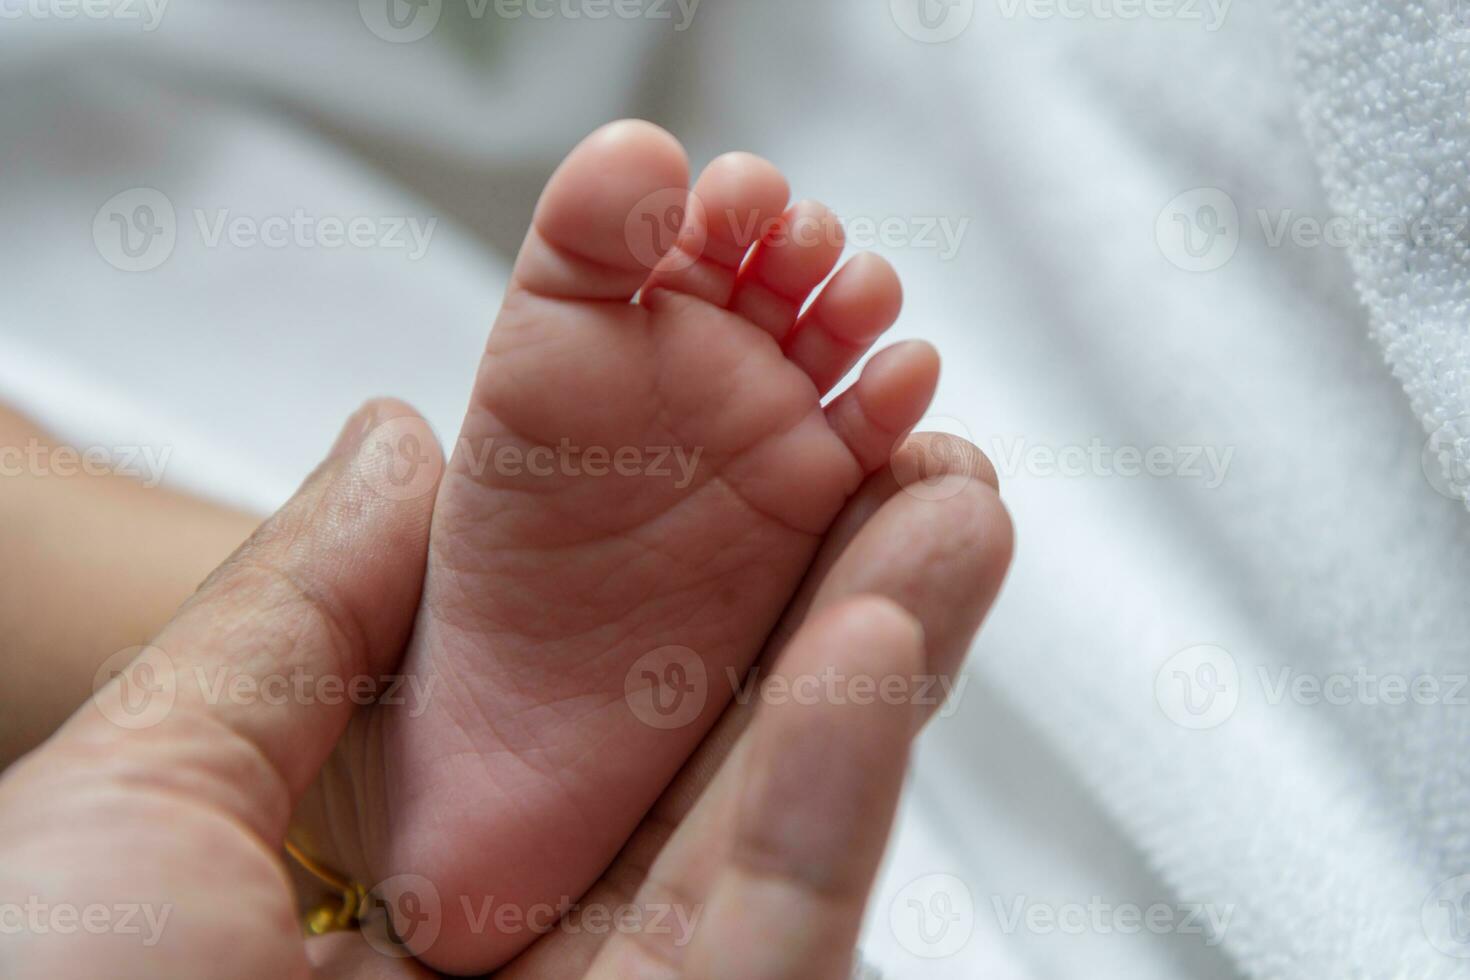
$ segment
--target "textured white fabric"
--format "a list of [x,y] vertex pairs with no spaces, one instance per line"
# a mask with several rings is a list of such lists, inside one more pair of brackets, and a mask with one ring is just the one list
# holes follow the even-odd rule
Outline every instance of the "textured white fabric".
[[1435,442],[1447,484],[1460,489],[1470,461],[1470,402],[1470,352],[1466,343],[1470,310],[1470,138],[1470,6],[1455,0],[1435,0],[1407,5],[1377,2],[1350,5],[1294,0],[1288,6],[1307,131],[1319,153],[1328,195],[1334,210],[1380,232],[1362,235],[1351,251],[1361,296],[1370,313],[1373,330]]
[[[387,44],[364,28],[360,5],[198,2],[169,9],[157,31],[141,36],[118,24],[9,20],[0,39],[0,206],[7,285],[0,297],[0,387],[81,441],[158,440],[177,447],[168,478],[264,508],[287,494],[358,399],[392,392],[420,405],[446,439],[455,431],[478,349],[535,192],[564,149],[598,123],[625,113],[653,117],[683,137],[698,162],[736,146],[767,154],[788,170],[798,195],[820,195],[851,221],[897,219],[900,231],[876,244],[903,272],[910,302],[896,336],[931,336],[947,357],[936,413],[994,456],[1018,525],[1018,561],[953,713],[926,733],[865,944],[889,977],[1436,978],[1470,975],[1435,917],[1470,865],[1470,710],[1462,705],[1310,704],[1276,693],[1281,676],[1454,678],[1467,672],[1467,515],[1420,471],[1423,432],[1463,413],[1464,244],[1405,250],[1354,232],[1347,243],[1315,244],[1305,231],[1339,213],[1391,217],[1464,212],[1465,50],[1437,10],[1293,0],[1286,6],[1163,4],[1156,16],[1098,16],[1131,8],[1095,1],[1071,18],[1040,4],[982,3],[954,41],[930,45],[902,33],[886,3],[749,1],[702,6],[687,32],[655,21],[460,22],[446,0],[443,28],[419,43]],[[208,247],[192,213],[289,214],[297,206],[317,214],[437,217],[424,257],[377,251]],[[125,274],[99,258],[92,218],[110,196],[141,185],[163,191],[179,213],[175,253],[153,272]],[[1164,449],[1172,476],[1056,475],[1029,449]],[[1171,687],[1200,666],[1179,652],[1219,647],[1239,679],[1217,700],[1231,715],[1191,715]],[[1225,926],[1219,936],[1128,927],[1115,913],[1128,905],[1185,914],[1203,905]],[[1015,909],[1090,916],[1082,929],[1012,921]],[[955,253],[921,243],[928,218],[959,236]],[[1390,377],[1370,321],[1414,400]]]

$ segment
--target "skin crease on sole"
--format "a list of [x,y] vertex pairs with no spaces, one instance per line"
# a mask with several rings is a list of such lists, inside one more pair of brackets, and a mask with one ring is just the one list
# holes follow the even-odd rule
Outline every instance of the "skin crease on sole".
[[[332,849],[367,882],[409,875],[431,882],[442,910],[437,938],[420,957],[434,968],[463,974],[494,969],[537,938],[531,928],[496,928],[497,909],[523,915],[579,897],[598,879],[729,702],[729,685],[714,684],[694,716],[671,728],[640,719],[629,686],[643,658],[684,649],[711,679],[745,672],[760,654],[835,518],[869,476],[887,468],[894,446],[925,413],[938,379],[934,348],[913,340],[876,353],[853,385],[823,406],[823,398],[899,314],[902,292],[892,268],[875,256],[859,256],[830,279],[844,246],[836,216],[815,201],[788,205],[788,184],[773,165],[745,153],[713,160],[688,195],[688,161],[674,137],[645,122],[605,126],[577,147],[552,177],[539,203],[483,360],[466,418],[437,498],[422,603],[403,669],[435,693],[417,712],[386,704],[357,719],[341,756],[333,813],[356,810],[361,823]],[[592,476],[582,465],[593,451],[653,454],[674,449],[697,461],[685,485],[641,471]],[[499,450],[520,455],[559,445],[567,450],[548,474],[483,464]],[[670,212],[685,216],[678,235],[666,234]]]

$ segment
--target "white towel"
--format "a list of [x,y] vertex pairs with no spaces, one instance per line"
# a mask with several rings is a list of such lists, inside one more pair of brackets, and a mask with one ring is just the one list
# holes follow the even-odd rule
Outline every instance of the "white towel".
[[1302,118],[1318,155],[1332,208],[1358,230],[1351,252],[1360,294],[1369,311],[1374,333],[1431,435],[1443,489],[1461,491],[1470,458],[1470,370],[1470,111],[1470,5],[1460,0],[1424,0],[1406,5],[1376,2],[1349,5],[1293,0],[1287,6],[1302,94]]

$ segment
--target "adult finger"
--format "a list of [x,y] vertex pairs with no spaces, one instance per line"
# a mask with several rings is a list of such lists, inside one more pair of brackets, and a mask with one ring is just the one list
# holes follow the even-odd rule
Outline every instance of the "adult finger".
[[127,744],[128,751],[155,753],[155,779],[172,782],[179,793],[207,799],[274,846],[281,842],[293,807],[329,754],[357,705],[372,701],[405,646],[418,602],[426,557],[430,518],[443,463],[441,448],[423,419],[402,403],[376,400],[351,417],[328,457],[289,502],[212,575],[152,642],[124,664],[57,736]]
[[[676,907],[675,921],[696,920],[691,936],[650,929],[617,934],[601,949],[589,976],[625,980],[671,976],[716,980],[846,980],[869,891],[880,862],[903,781],[914,727],[914,706],[903,698],[793,697],[765,702],[723,771],[657,859],[631,907],[638,909]],[[917,621],[889,599],[862,595],[819,612],[796,636],[779,668],[787,684],[834,670],[849,678],[866,678],[877,691],[888,681],[909,678],[922,664],[922,631]]]
[[292,500],[210,578],[147,649],[123,652],[99,672],[101,688],[53,737],[0,778],[0,901],[16,896],[46,909],[139,912],[150,922],[147,933],[119,919],[111,929],[29,928],[15,944],[0,944],[0,975],[141,977],[175,975],[305,978],[309,970],[279,849],[294,799],[330,751],[354,707],[352,677],[369,678],[355,690],[369,697],[377,673],[391,669],[411,625],[423,572],[432,500],[443,458],[422,420],[397,403],[372,403],[353,418],[329,456]]

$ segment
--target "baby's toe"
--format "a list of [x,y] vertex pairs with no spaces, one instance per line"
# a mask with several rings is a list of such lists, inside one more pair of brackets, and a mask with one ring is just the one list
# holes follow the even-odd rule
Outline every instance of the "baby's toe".
[[829,405],[826,410],[828,421],[866,472],[871,472],[886,464],[902,437],[921,420],[934,394],[939,375],[939,355],[932,346],[922,341],[907,341],[882,350],[868,362],[857,382]]
[[552,176],[536,208],[533,222],[514,269],[511,288],[559,299],[598,300],[631,300],[662,256],[673,246],[688,193],[688,160],[682,147],[672,135],[647,121],[627,120],[603,126],[576,147]]
[[790,195],[786,179],[772,163],[748,153],[728,153],[711,162],[695,184],[677,246],[666,254],[642,290],[645,298],[660,289],[691,295],[722,308],[729,303],[740,268],[749,250],[781,215]]
[[807,200],[794,205],[767,232],[738,276],[729,308],[771,334],[779,342],[784,342],[808,297],[835,268],[845,245],[845,237],[840,220],[827,206]]
[[857,362],[879,336],[896,322],[902,305],[902,288],[897,274],[885,260],[871,253],[863,253],[844,266],[823,290],[800,320],[785,343],[787,357],[806,372],[821,395],[831,390]]

